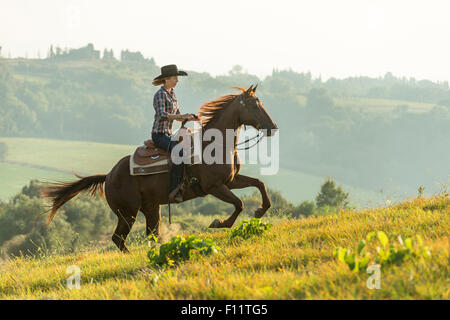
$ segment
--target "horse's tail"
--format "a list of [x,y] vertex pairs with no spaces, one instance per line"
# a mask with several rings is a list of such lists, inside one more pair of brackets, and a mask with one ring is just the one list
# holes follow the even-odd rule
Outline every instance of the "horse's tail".
[[104,197],[103,185],[106,179],[106,175],[95,175],[86,177],[82,177],[74,173],[80,179],[76,181],[70,182],[61,182],[49,183],[41,189],[41,195],[45,198],[49,199],[52,203],[51,207],[51,211],[46,224],[50,224],[56,213],[59,208],[71,199],[83,191],[89,190],[91,195],[94,196],[98,190]]

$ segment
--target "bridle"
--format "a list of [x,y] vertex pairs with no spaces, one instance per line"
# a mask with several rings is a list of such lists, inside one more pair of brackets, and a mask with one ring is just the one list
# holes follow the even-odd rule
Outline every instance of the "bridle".
[[[255,139],[259,139],[252,145],[244,148],[238,149],[240,148],[236,148],[236,150],[247,150],[257,145],[261,140],[264,136],[264,134],[260,134],[262,133],[258,130],[258,135],[248,139],[247,139],[243,142],[238,143],[237,142],[236,147],[242,144],[244,144],[244,145],[248,142]],[[247,107],[242,96],[244,94],[240,94],[239,97],[239,102],[243,107]],[[246,126],[244,123],[244,127],[246,131]]]
[[[239,145],[244,144],[252,140],[257,139],[259,139],[253,145],[243,148],[237,148],[235,149],[238,150],[247,150],[257,145],[261,140],[264,136],[264,134],[261,134],[261,133],[259,130],[257,136],[255,136],[251,138],[247,139],[243,142],[236,144],[236,147]],[[245,128],[245,125],[244,126]]]

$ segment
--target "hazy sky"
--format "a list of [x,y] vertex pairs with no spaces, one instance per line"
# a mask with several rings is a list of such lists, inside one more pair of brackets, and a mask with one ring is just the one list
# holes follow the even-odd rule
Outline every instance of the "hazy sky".
[[51,44],[72,48],[84,46],[88,43],[93,43],[96,49],[112,48],[117,58],[123,49],[142,52],[145,57],[153,57],[159,66],[174,63],[183,69],[207,72],[214,75],[227,73],[236,64],[242,65],[245,70],[262,78],[271,73],[274,68],[282,69],[291,68],[297,72],[311,71],[314,76],[321,74],[323,79],[362,75],[380,76],[391,70],[396,76],[414,77],[418,79],[450,80],[450,0],[425,0],[421,1],[407,0],[355,0],[263,1],[229,0],[225,1],[203,0],[142,1],[136,0],[119,1],[115,0],[0,0],[0,44],[3,48],[2,55],[37,57],[38,50],[43,58]]

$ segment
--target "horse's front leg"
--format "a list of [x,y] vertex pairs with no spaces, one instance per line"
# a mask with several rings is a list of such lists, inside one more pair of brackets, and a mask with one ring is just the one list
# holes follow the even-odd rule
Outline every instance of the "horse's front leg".
[[260,191],[262,198],[262,206],[255,211],[255,218],[261,218],[271,206],[271,204],[265,185],[261,180],[243,175],[237,174],[231,182],[226,185],[231,189],[240,189],[250,187],[256,187]]
[[221,220],[217,219],[213,221],[209,227],[212,228],[231,228],[239,214],[243,211],[244,205],[241,199],[234,195],[226,185],[221,185],[210,190],[209,194],[210,194],[223,201],[234,205],[235,210],[229,218],[225,220]]

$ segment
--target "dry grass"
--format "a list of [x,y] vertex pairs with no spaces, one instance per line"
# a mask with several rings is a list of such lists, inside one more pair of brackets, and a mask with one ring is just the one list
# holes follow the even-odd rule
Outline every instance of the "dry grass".
[[[52,256],[39,259],[17,258],[0,267],[0,298],[5,299],[448,299],[450,286],[449,275],[449,251],[450,201],[447,194],[431,198],[410,200],[391,207],[372,210],[352,211],[343,211],[339,214],[278,222],[262,236],[235,243],[230,241],[228,231],[198,235],[210,237],[222,250],[216,255],[196,258],[172,269],[156,270],[149,266],[145,246],[133,247],[130,256],[115,251],[99,252],[95,251],[63,256]],[[356,274],[349,271],[348,267],[333,258],[333,249],[337,246],[354,248],[367,233],[382,229],[391,239],[400,234],[406,237],[420,234],[432,251],[432,258],[427,261],[411,261],[382,270],[380,290],[369,290],[366,285],[368,274]],[[66,288],[66,268],[72,264],[81,268],[81,289],[70,290]]]

